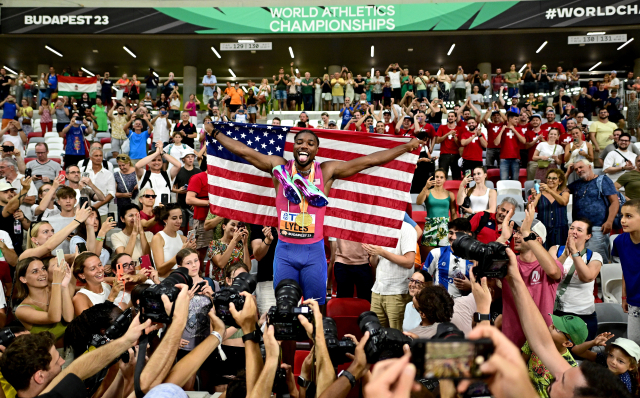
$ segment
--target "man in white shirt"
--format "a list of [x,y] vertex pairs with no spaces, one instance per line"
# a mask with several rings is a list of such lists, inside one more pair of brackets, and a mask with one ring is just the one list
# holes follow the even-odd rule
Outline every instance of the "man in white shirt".
[[603,172],[607,174],[611,180],[615,183],[620,176],[626,171],[635,169],[635,162],[637,155],[628,149],[632,139],[628,133],[622,133],[618,141],[618,149],[609,153],[604,160],[603,167]]
[[215,75],[212,75],[212,71],[209,67],[206,71],[206,75],[203,78],[202,83],[204,87],[203,94],[203,104],[207,104],[209,100],[213,95],[216,88],[217,80]]
[[66,180],[64,185],[71,187],[76,193],[76,199],[79,200],[80,196],[86,196],[95,201],[101,201],[105,199],[105,197],[101,190],[95,186],[89,177],[81,177],[81,173],[80,168],[76,165],[69,165],[66,169]]
[[[5,158],[0,160],[0,178],[10,184],[16,189],[16,192],[20,192],[22,188],[21,183],[21,179],[25,177],[24,175],[19,173],[18,170],[17,162],[10,158]],[[26,197],[22,201],[20,208],[28,220],[30,220],[32,216],[31,205],[35,204],[38,191],[35,185],[32,181]]]
[[395,248],[375,246],[363,243],[363,247],[369,255],[370,264],[376,268],[376,280],[372,289],[371,311],[376,313],[383,327],[391,327],[402,331],[405,307],[411,298],[408,292],[408,286],[407,279],[413,275],[417,237],[417,232],[410,224],[403,222],[401,229],[401,235]]
[[616,89],[620,90],[620,82],[618,78],[617,77],[617,71],[614,70],[610,72],[611,80],[609,84],[609,90],[611,93],[611,90]]
[[[43,217],[42,220],[48,222],[52,226],[54,231],[58,231],[66,227],[74,220],[76,211],[76,205],[78,202],[76,199],[75,192],[72,188],[65,186],[61,186],[56,193],[56,200],[60,208],[60,213],[47,217]],[[62,249],[65,254],[70,254],[69,247],[69,240],[65,239],[56,249]]]
[[[162,196],[164,194],[170,195],[174,179],[182,166],[181,162],[163,151],[162,143],[157,142],[155,152],[151,152],[148,156],[140,160],[136,163],[135,168],[138,179],[138,184],[139,192],[144,192],[144,189],[149,188],[153,189],[156,195],[154,206],[158,206],[161,202]],[[174,165],[169,172],[162,170],[163,159]],[[149,170],[145,170],[147,165],[149,165]]]
[[108,204],[112,201],[115,196],[116,186],[113,173],[103,167],[103,152],[101,148],[93,147],[90,152],[91,167],[87,169],[88,177],[93,183],[106,197],[102,200],[96,202],[92,200],[92,206],[98,208],[100,216],[103,222],[106,220],[108,209]]
[[172,128],[171,122],[168,117],[168,113],[164,105],[161,105],[158,114],[150,121],[153,126],[154,141],[162,141],[164,145],[169,143],[170,139],[170,132]]

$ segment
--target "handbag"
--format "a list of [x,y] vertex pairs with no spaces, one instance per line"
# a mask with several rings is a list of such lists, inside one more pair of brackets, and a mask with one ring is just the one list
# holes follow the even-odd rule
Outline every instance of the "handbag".
[[[540,169],[548,168],[551,162],[550,160],[538,160],[537,162],[539,170]],[[555,153],[557,146],[558,145],[554,145],[554,149],[552,155],[552,157]]]

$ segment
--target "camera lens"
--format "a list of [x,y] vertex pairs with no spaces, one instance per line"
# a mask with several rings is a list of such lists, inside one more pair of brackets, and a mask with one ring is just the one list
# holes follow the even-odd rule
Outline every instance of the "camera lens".
[[183,267],[179,267],[171,272],[170,275],[161,282],[161,285],[166,285],[173,286],[177,284],[186,284],[190,289],[193,284],[193,280],[188,274],[187,268]]
[[363,334],[367,331],[369,331],[371,335],[375,331],[381,328],[381,325],[377,315],[372,311],[366,311],[359,315],[358,320],[358,324]]
[[255,290],[257,282],[251,275],[249,272],[244,272],[236,276],[231,286],[233,286],[239,293],[244,291],[252,294]]
[[483,243],[478,241],[474,239],[470,236],[465,234],[461,234],[452,244],[451,246],[453,254],[457,256],[462,258],[471,260],[482,261],[484,258],[486,247]]
[[337,330],[337,326],[335,322],[332,318],[326,316],[323,320],[323,327],[326,338],[332,337],[336,339],[337,341],[337,337],[338,333]]
[[284,311],[288,312],[292,308],[296,307],[300,300],[302,296],[302,291],[299,285],[295,280],[291,279],[284,279],[276,286],[275,293],[277,305],[279,311]]

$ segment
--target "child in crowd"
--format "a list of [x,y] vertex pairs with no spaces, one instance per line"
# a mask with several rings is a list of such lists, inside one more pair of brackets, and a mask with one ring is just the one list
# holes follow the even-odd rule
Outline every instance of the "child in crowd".
[[[633,341],[625,338],[618,338],[607,347],[605,343],[614,336],[610,333],[602,333],[592,340],[576,346],[572,349],[572,353],[580,356],[585,359],[599,364],[605,366],[621,380],[633,396],[635,397],[638,385],[638,363],[640,360],[640,346]],[[606,346],[605,353],[596,353],[589,350],[596,346]]]
[[232,119],[239,123],[247,123],[247,115],[245,112],[244,106],[240,106],[240,108],[234,113],[232,113]]
[[621,264],[622,270],[622,307],[624,311],[629,313],[627,331],[627,337],[633,341],[640,341],[640,273],[637,268],[637,259],[640,258],[640,199],[634,199],[626,202],[621,209],[622,216],[621,223],[624,233],[617,236],[613,243],[612,255],[613,261]]
[[385,82],[383,88],[383,105],[386,106],[391,105],[392,90],[390,81],[389,77],[385,77]]
[[[553,315],[551,315],[553,324],[549,326],[549,331],[556,347],[558,351],[567,362],[573,367],[578,366],[569,349],[575,345],[583,344],[588,334],[587,324],[577,316],[567,315],[561,317]],[[548,387],[553,383],[554,377],[542,362],[535,352],[532,351],[527,340],[521,350],[523,358],[527,364],[529,376],[538,394],[542,398],[548,398]]]

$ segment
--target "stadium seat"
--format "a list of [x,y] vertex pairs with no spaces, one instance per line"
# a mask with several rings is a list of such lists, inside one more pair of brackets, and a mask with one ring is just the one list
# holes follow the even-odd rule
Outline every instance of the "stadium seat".
[[521,187],[523,187],[525,182],[527,181],[527,169],[525,168],[521,168],[519,172],[519,180],[521,184]]
[[604,303],[595,303],[595,308],[597,316],[598,323],[628,323],[628,314],[624,312],[620,304],[614,303],[602,302]]
[[44,134],[44,138],[46,139],[51,138],[61,138],[57,132],[48,132]]
[[[485,186],[490,189],[495,189],[495,187],[492,181],[488,180],[485,180]],[[475,186],[475,181],[471,181],[469,184],[469,188],[471,188]]]
[[601,168],[594,168],[593,171],[595,175],[602,175],[603,173],[603,169]]
[[526,212],[516,211],[513,215],[511,219],[513,221],[519,222],[519,223],[523,221],[526,215]]
[[488,169],[487,172],[487,179],[493,182],[494,186],[497,186],[497,183],[500,179],[500,170],[498,169]]
[[108,138],[112,138],[111,137],[110,133],[106,132],[100,132],[96,133],[96,139]]
[[497,200],[497,204],[503,203],[502,202],[505,197],[509,197],[512,198],[517,201],[518,205],[516,208],[516,211],[524,212],[525,208],[525,204],[521,194],[519,195],[510,195],[506,194],[508,195],[498,195]]
[[58,149],[52,149],[50,148],[48,156],[50,158],[62,158],[62,157],[64,154],[64,150]]
[[31,141],[32,138],[37,137],[41,138],[45,136],[44,135],[42,132],[35,132],[33,131],[29,133],[28,136],[29,141]]
[[111,139],[110,137],[106,137],[104,138],[100,138],[100,143],[104,145],[105,144],[107,143],[111,143]]
[[[620,337],[627,338],[627,331],[628,325],[625,321],[624,323],[620,322],[606,322],[602,323],[598,322],[597,334],[606,333],[604,332],[611,333],[616,337]],[[620,306],[619,303],[615,305]]]
[[34,157],[25,157],[24,161],[25,163],[26,164],[30,162],[31,161],[36,160],[36,158]]
[[[613,234],[611,235],[610,236],[610,250],[613,251],[613,243],[615,239],[619,234]],[[610,254],[611,258],[612,258],[611,252]]]
[[416,222],[421,229],[424,230],[425,220],[427,214],[425,210],[420,211],[416,211],[414,210],[412,215],[412,219]]
[[497,195],[505,195],[522,196],[522,186],[519,181],[505,180],[501,180],[497,182]]
[[26,157],[36,157],[36,153],[35,148],[31,148],[33,149],[27,149],[26,153]]
[[56,142],[52,142],[54,143],[47,143],[48,145],[50,153],[53,150],[64,150],[64,147],[62,143]]
[[457,180],[455,179],[453,180],[446,180],[444,183],[443,188],[448,191],[452,192],[454,194],[454,198],[457,198],[457,194],[460,186],[461,180]]
[[115,158],[111,158],[108,160],[114,167],[114,171],[115,173],[115,168],[117,168],[117,160]]
[[55,143],[59,143],[63,144],[64,143],[64,139],[63,138],[58,136],[56,137],[46,137],[45,135],[45,142],[49,145]]
[[36,143],[38,143],[45,142],[45,141],[44,137],[40,136],[41,137],[35,136],[29,138],[29,144]]
[[621,303],[622,291],[622,271],[620,263],[612,263],[610,264],[604,264],[601,269],[600,273],[601,277],[601,288],[603,295],[603,301],[606,303]]
[[[56,162],[60,164],[62,164],[62,158],[60,157],[53,157],[49,156],[49,159]],[[32,161],[35,158],[31,158]]]
[[524,184],[524,196],[525,200],[530,194],[530,190],[534,188],[534,181],[532,180],[526,180]]
[[307,356],[309,355],[310,351],[302,350],[296,350],[294,356],[294,360],[293,373],[295,378],[297,378],[300,374],[302,365]]
[[364,299],[354,298],[336,298],[329,300],[327,306],[327,316],[333,318],[336,323],[338,331],[338,337],[341,338],[346,334],[353,334],[358,340],[363,336],[357,323],[358,316],[363,312],[370,310],[370,303]]

